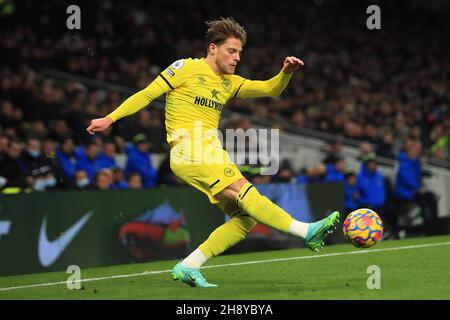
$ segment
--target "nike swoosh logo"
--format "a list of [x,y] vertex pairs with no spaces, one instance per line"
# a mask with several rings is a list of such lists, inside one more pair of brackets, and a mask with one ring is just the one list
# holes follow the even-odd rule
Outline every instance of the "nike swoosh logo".
[[0,238],[4,235],[8,235],[10,230],[11,224],[11,222],[9,221],[0,221]]
[[42,266],[46,267],[53,264],[72,241],[87,222],[91,217],[93,215],[93,211],[88,211],[84,216],[68,229],[59,237],[52,241],[49,241],[47,237],[47,216],[44,216],[41,226],[40,230],[40,234],[38,244],[38,254],[39,260]]
[[192,277],[189,273],[188,276],[189,277],[191,281],[195,282],[196,278]]

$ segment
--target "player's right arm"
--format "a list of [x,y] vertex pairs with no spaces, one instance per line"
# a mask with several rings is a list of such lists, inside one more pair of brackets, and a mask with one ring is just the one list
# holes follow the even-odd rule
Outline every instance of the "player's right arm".
[[155,80],[150,83],[147,87],[131,96],[112,112],[106,116],[102,118],[92,120],[90,125],[86,130],[91,134],[92,134],[106,130],[111,124],[122,118],[135,113],[145,107],[161,95],[183,84],[188,74],[187,71],[188,68],[183,65],[190,59],[183,59],[175,62],[162,72],[158,76]]

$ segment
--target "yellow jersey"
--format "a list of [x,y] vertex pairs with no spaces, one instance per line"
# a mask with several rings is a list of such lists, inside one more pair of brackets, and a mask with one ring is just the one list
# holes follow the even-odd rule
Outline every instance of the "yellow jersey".
[[228,100],[235,97],[240,98],[249,98],[278,96],[285,88],[292,74],[286,74],[282,71],[271,79],[264,81],[249,80],[237,75],[217,75],[206,62],[204,58],[198,59],[189,58],[177,60],[159,74],[157,78],[144,89],[130,97],[116,109],[108,115],[114,122],[121,118],[136,112],[164,93],[166,94],[166,120],[167,140],[170,145],[182,133],[195,137],[194,126],[199,124],[203,132],[210,130],[218,129],[221,112]]

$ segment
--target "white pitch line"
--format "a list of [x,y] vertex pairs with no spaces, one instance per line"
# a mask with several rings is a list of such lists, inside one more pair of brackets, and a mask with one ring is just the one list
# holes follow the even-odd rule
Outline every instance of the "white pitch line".
[[[218,268],[223,267],[237,266],[253,264],[257,264],[274,262],[296,260],[311,259],[347,255],[365,254],[370,253],[392,251],[405,250],[421,248],[433,247],[450,245],[450,242],[441,242],[439,243],[435,243],[388,248],[378,249],[373,249],[362,251],[354,251],[307,256],[293,257],[262,260],[261,260],[215,265],[202,267],[202,269]],[[172,272],[169,270],[160,270],[158,271],[147,271],[140,273],[118,275],[84,279],[80,279],[80,282],[88,282],[104,280],[124,278],[157,274]],[[7,291],[30,288],[67,284],[67,280],[58,282],[44,283],[10,287],[0,288],[0,291]]]

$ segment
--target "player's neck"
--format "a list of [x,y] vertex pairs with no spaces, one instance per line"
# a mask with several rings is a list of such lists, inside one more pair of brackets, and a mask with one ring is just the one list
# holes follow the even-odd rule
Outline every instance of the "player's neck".
[[220,72],[218,67],[214,60],[209,56],[208,56],[205,58],[204,59],[205,62],[217,76],[222,76],[222,73]]

